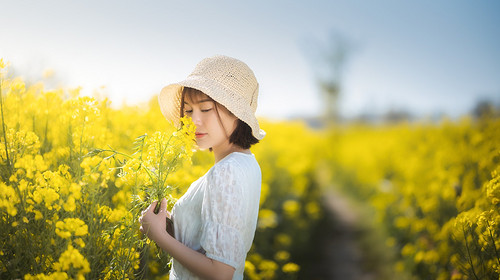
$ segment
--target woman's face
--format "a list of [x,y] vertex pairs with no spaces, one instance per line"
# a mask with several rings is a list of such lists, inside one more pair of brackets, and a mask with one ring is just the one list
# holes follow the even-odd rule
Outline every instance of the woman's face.
[[237,121],[236,123],[237,118],[222,106],[218,106],[216,110],[216,103],[204,93],[200,95],[197,95],[193,98],[184,98],[184,114],[191,117],[196,127],[196,138],[197,144],[200,149],[206,149],[211,148],[215,150],[221,150],[230,145],[229,141],[229,137],[236,127]]

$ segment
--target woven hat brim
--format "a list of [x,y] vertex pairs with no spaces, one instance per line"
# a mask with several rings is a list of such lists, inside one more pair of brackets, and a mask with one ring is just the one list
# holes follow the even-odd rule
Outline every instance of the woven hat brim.
[[180,110],[182,90],[183,87],[190,87],[201,91],[225,107],[238,118],[249,125],[252,131],[252,135],[259,140],[263,139],[266,133],[259,127],[258,121],[252,109],[246,100],[226,89],[215,81],[207,79],[201,76],[195,76],[193,75],[178,83],[171,84],[163,88],[160,93],[158,98],[159,102],[160,110],[167,120],[174,122],[174,124],[179,125]]

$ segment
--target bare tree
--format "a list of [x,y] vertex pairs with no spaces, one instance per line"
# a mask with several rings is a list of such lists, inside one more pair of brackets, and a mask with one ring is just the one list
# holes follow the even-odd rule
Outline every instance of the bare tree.
[[314,46],[314,52],[309,54],[312,59],[313,72],[315,72],[315,77],[317,81],[323,102],[323,117],[328,121],[337,121],[339,118],[339,98],[341,94],[343,76],[349,57],[352,53],[353,47],[352,42],[338,32],[332,32],[329,37],[327,42],[318,44]]

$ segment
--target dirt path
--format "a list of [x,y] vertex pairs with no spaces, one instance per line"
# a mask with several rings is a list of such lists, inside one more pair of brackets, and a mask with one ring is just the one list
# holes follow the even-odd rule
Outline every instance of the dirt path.
[[337,193],[331,192],[324,196],[325,215],[312,239],[315,244],[310,244],[314,247],[315,254],[311,256],[311,263],[300,279],[323,280],[323,279],[344,280],[370,280],[375,279],[372,275],[362,270],[363,254],[357,242],[357,238],[360,233],[357,224],[357,216],[343,197]]

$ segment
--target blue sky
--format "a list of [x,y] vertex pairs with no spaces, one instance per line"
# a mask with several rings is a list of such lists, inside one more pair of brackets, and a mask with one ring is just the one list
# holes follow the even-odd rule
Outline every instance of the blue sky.
[[166,84],[183,79],[202,58],[216,54],[226,54],[243,60],[253,69],[260,83],[259,116],[271,118],[284,118],[292,116],[315,115],[321,113],[322,107],[315,74],[321,69],[315,58],[333,33],[341,34],[354,45],[343,73],[340,107],[342,114],[349,117],[368,112],[380,113],[390,109],[404,109],[424,117],[439,112],[454,117],[467,113],[479,99],[488,99],[500,105],[500,1],[493,0],[477,1],[452,0],[434,1],[325,1],[273,1],[267,0],[243,1],[118,1],[114,0],[104,1],[0,1],[0,56],[10,61],[13,67],[27,78],[40,76],[44,69],[50,68],[55,71],[55,80],[62,82],[65,87],[82,86],[84,94],[90,94],[97,89],[109,96],[116,107],[123,103],[134,104],[150,99]]

